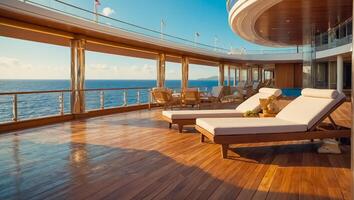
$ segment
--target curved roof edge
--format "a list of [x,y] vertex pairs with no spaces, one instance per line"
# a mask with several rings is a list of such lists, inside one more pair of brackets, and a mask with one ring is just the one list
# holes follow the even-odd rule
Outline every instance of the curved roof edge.
[[266,0],[268,1],[260,0],[238,0],[233,6],[229,12],[229,24],[234,33],[240,36],[244,39],[248,41],[253,43],[275,47],[279,47],[290,46],[287,44],[277,43],[265,39],[258,35],[254,28],[257,20],[260,15],[265,11],[283,0]]

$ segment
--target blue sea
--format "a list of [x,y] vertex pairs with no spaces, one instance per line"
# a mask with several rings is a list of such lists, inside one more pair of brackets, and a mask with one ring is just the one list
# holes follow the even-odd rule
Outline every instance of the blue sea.
[[[19,120],[54,115],[58,115],[60,111],[59,102],[60,93],[52,93],[48,94],[28,94],[18,95],[18,116]],[[9,92],[37,91],[56,90],[70,90],[70,80],[0,80],[0,93]],[[85,89],[110,88],[135,88],[137,87],[152,88],[156,86],[156,80],[86,80],[85,85]],[[12,111],[12,96],[0,96],[0,123],[8,122],[11,121],[13,116]],[[105,108],[123,106],[124,102],[123,97],[123,91],[104,91],[104,100]],[[86,94],[86,110],[100,109],[100,92],[96,91],[88,91]],[[198,87],[202,90],[209,90],[218,84],[218,80],[189,80],[189,87]],[[127,90],[127,104],[131,105],[139,103],[137,100],[137,90]],[[181,85],[181,80],[166,80],[166,86],[175,90],[178,91]],[[70,93],[64,93],[64,113],[70,113]],[[149,98],[148,90],[140,90],[140,103],[147,103]]]

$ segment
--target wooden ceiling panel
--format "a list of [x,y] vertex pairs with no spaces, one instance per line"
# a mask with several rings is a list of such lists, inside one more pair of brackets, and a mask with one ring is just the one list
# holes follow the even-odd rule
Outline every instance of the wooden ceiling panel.
[[353,0],[283,0],[283,1],[275,5],[262,14],[260,16],[256,21],[255,28],[256,33],[263,38],[278,43],[297,45],[301,45],[306,41],[312,30],[316,32],[325,32],[329,27],[333,27],[344,21],[352,16],[352,12]]

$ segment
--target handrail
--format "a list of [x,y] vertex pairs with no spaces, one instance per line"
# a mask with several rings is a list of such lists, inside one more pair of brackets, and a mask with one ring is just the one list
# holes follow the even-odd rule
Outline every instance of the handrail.
[[[115,107],[124,107],[130,105],[140,105],[144,103],[150,104],[150,87],[131,87],[129,88],[91,88],[80,90],[69,90],[71,89],[60,90],[25,91],[5,92],[0,93],[0,97],[6,98],[10,101],[0,102],[4,109],[0,111],[0,124],[2,123],[11,121],[16,122],[26,119],[32,119],[38,117],[46,117],[55,115],[62,116],[67,113],[71,113],[71,97],[70,93],[80,91],[86,92],[86,102],[92,102],[87,104],[87,111],[98,109],[105,109]],[[115,98],[114,102],[112,102],[112,96],[116,94],[105,93],[105,91],[123,91],[123,93],[118,93],[118,95],[123,95],[122,98]],[[44,96],[49,94],[57,94],[57,96],[51,96],[51,98],[47,98]],[[129,91],[132,91],[136,95],[128,95]],[[99,92],[99,96],[91,94],[93,92]],[[27,95],[39,95],[38,97],[28,97]],[[21,97],[21,95],[26,95],[26,99]],[[45,103],[43,108],[41,102],[47,102]]]
[[[34,94],[51,93],[69,92],[72,92],[72,90],[45,90],[41,91],[32,91],[14,92],[4,92],[0,93],[0,96],[8,95],[12,95],[16,94],[20,95],[21,94]],[[93,88],[81,90],[76,90],[79,91],[97,91],[108,90],[106,91],[113,90],[129,90],[146,89],[151,89],[148,87],[133,87],[131,88]]]
[[[4,109],[0,110],[0,124],[10,122],[8,121],[17,122],[26,119],[33,119],[37,117],[62,116],[68,113],[71,113],[71,93],[73,92],[82,91],[86,93],[85,98],[87,111],[96,110],[102,110],[110,108],[114,108],[125,107],[131,105],[152,104],[151,89],[153,88],[147,87],[130,87],[128,88],[91,88],[80,90],[72,90],[68,89],[62,90],[26,91],[6,92],[0,93],[0,97],[8,98],[4,101],[0,102]],[[37,97],[33,98],[26,96],[26,98],[22,98],[21,95],[40,95]],[[58,94],[55,96],[48,98],[42,94]],[[104,91],[121,91],[118,93],[109,93]],[[198,88],[209,88],[207,87],[195,86]],[[171,87],[169,88],[177,89],[177,87]],[[42,106],[41,102],[46,102]]]
[[107,91],[114,90],[131,90],[146,89],[152,89],[149,87],[133,87],[129,88],[93,88],[81,90],[82,91],[99,91],[103,90]]
[[17,94],[15,95],[28,94],[36,94],[51,93],[57,93],[66,92],[70,92],[73,90],[44,90],[42,91],[31,91],[15,92],[4,92],[0,93],[0,96],[10,95],[14,95]]
[[[321,51],[329,49],[334,48],[351,43],[353,39],[353,34],[350,25],[352,26],[353,22],[353,18],[351,16],[350,18],[332,28],[331,28],[325,32],[320,33],[316,35],[315,36],[315,47],[316,51]],[[341,32],[341,28],[342,28],[345,27],[346,32]],[[338,35],[337,33],[338,30]]]

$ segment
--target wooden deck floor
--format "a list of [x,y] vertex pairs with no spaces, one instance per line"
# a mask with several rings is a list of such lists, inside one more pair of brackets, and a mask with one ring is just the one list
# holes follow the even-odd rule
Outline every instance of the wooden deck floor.
[[[185,133],[179,134],[175,127],[170,130],[167,124],[159,119],[159,110],[153,111],[142,111],[108,116],[79,121],[69,122],[0,136],[0,199],[125,199],[282,199],[350,199],[351,174],[350,169],[350,151],[348,146],[342,146],[344,153],[340,155],[320,155],[316,153],[317,144],[304,141],[283,143],[234,146],[234,150],[240,154],[242,158],[221,159],[219,146],[212,144],[203,144],[199,142],[199,137],[191,127]],[[343,125],[350,125],[350,107],[347,103],[336,112],[335,117]]]

